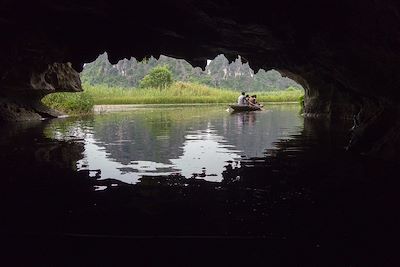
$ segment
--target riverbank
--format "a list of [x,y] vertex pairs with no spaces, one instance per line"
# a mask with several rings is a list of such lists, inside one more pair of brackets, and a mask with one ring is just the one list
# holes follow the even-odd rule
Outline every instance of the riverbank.
[[[225,103],[211,103],[213,104],[205,103],[188,103],[184,104],[126,104],[104,105],[94,105],[93,110],[95,114],[111,112],[129,111],[156,108],[164,108],[169,109],[167,108],[187,107],[200,108],[212,106],[217,106],[223,109],[229,107],[229,104]],[[284,105],[297,105],[299,102],[269,102],[268,104],[269,106]]]
[[[227,104],[235,102],[240,92],[228,89],[224,89],[214,88],[199,84],[183,82],[176,82],[166,89],[150,88],[133,88],[111,87],[104,85],[95,85],[83,84],[84,92],[80,93],[57,93],[46,96],[43,100],[45,104],[55,109],[71,114],[82,113],[86,113],[93,109],[93,105],[115,105],[138,104],[218,104],[224,103]],[[297,102],[304,94],[303,90],[291,87],[286,90],[282,91],[248,92],[250,95],[256,94],[259,102],[266,103],[276,102],[280,103]]]
[[[182,82],[177,82],[165,89],[151,88],[130,89],[118,87],[97,86],[84,85],[84,90],[93,96],[95,104],[170,104],[193,103],[229,103],[236,102],[239,92],[234,90],[214,88],[199,84]],[[288,90],[282,91],[254,92],[248,92],[251,94],[256,94],[259,102],[284,102],[297,101],[304,94],[302,90],[290,88]]]

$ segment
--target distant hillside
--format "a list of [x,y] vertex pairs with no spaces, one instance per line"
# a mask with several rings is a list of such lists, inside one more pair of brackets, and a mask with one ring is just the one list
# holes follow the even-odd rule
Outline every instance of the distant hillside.
[[292,80],[281,76],[280,73],[274,70],[266,71],[261,69],[256,73],[249,67],[248,63],[242,63],[240,56],[233,62],[229,63],[228,59],[223,55],[218,55],[215,59],[211,60],[204,71],[198,67],[194,68],[187,62],[181,59],[177,59],[161,55],[159,59],[152,57],[139,62],[134,58],[121,60],[117,64],[113,65],[108,61],[108,57],[106,52],[97,58],[94,62],[85,64],[84,69],[81,74],[82,81],[92,85],[99,84],[106,84],[110,86],[133,87],[137,87],[141,79],[154,67],[160,65],[168,65],[173,74],[174,81],[183,81],[196,82],[215,87],[228,88],[240,91],[242,90],[251,91],[266,91],[283,90],[289,87],[294,87],[301,88],[301,86]]

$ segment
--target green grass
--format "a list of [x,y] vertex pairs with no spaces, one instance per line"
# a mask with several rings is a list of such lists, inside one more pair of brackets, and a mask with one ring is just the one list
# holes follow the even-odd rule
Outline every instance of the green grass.
[[[53,108],[70,114],[87,113],[91,110],[94,104],[98,105],[102,104],[106,105],[121,104],[157,104],[212,103],[235,103],[240,92],[227,89],[218,89],[195,83],[181,82],[176,82],[166,89],[150,88],[131,88],[109,87],[106,85],[95,85],[83,84],[84,93],[57,93],[49,95],[43,98],[43,103]],[[252,95],[256,93],[258,101],[262,103],[271,102],[298,102],[300,97],[304,95],[303,89],[289,88],[284,91],[254,92],[248,92]]]
[[[155,88],[137,89],[132,89],[113,87],[108,87],[104,85],[100,85],[93,86],[85,84],[83,89],[93,97],[95,104],[169,104],[192,103],[235,103],[240,92],[226,89],[218,89],[195,83],[180,82],[176,82],[168,88],[160,90]],[[251,94],[257,94],[257,98],[259,102],[297,102],[299,98],[304,94],[302,90],[296,89],[291,90],[264,92],[251,92]]]
[[56,110],[58,110],[68,114],[80,114],[91,113],[94,105],[93,97],[89,93],[84,91],[85,92],[76,92],[74,93],[70,92],[56,93],[50,94],[46,96],[41,101],[46,105]]

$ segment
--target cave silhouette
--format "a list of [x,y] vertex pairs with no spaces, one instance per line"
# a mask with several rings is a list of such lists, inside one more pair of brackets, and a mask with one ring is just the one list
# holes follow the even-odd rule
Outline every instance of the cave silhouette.
[[[218,264],[302,266],[396,266],[399,262],[395,244],[398,225],[398,186],[396,166],[400,158],[399,80],[400,52],[400,3],[393,0],[371,1],[342,0],[336,1],[233,1],[189,0],[125,2],[121,1],[44,1],[2,1],[0,5],[0,27],[2,35],[0,62],[0,120],[2,124],[2,164],[2,209],[1,236],[7,246],[7,260],[24,263],[79,265],[84,258],[91,263],[111,255],[121,255],[109,260],[110,265],[125,260],[134,254],[149,264]],[[42,105],[40,100],[44,95],[54,92],[76,92],[82,90],[79,74],[85,62],[90,62],[106,50],[111,63],[133,56],[139,59],[162,55],[185,59],[194,66],[206,67],[207,59],[222,53],[231,61],[239,54],[248,61],[252,69],[274,69],[302,85],[305,91],[304,108],[304,129],[302,135],[292,141],[280,143],[265,161],[244,162],[243,168],[227,169],[223,182],[217,184],[200,180],[187,180],[179,176],[165,177],[154,187],[154,178],[133,187],[111,180],[98,180],[93,172],[79,172],[69,167],[81,157],[82,149],[78,143],[53,141],[43,136],[43,129],[48,122],[40,119],[58,117],[58,113]],[[93,186],[109,186],[110,190],[100,193],[93,190]],[[303,147],[308,147],[294,157],[290,148]],[[31,141],[20,149],[18,143],[21,139]],[[265,209],[265,213],[257,212],[259,205]],[[121,247],[122,240],[131,245]]]

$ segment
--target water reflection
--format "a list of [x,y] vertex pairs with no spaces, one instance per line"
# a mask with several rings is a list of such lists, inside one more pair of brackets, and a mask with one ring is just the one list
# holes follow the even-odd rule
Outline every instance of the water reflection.
[[[303,131],[293,126],[300,120],[294,111],[278,110],[254,114],[229,114],[205,109],[191,112],[185,108],[179,112],[171,110],[164,113],[143,111],[136,114],[122,113],[79,119],[75,118],[6,126],[2,124],[0,138],[2,179],[0,208],[3,216],[0,222],[0,236],[8,238],[19,246],[36,233],[43,241],[59,249],[56,241],[65,242],[65,236],[72,235],[99,240],[99,236],[126,237],[150,237],[151,246],[145,250],[154,254],[153,245],[154,237],[189,236],[227,238],[227,245],[238,236],[238,243],[231,247],[221,246],[229,259],[236,248],[235,254],[253,255],[261,246],[251,238],[271,242],[268,251],[278,251],[289,263],[284,266],[298,266],[296,256],[299,252],[308,259],[320,258],[321,266],[332,264],[336,266],[351,266],[355,257],[359,259],[376,244],[392,244],[396,241],[398,194],[398,167],[393,164],[345,152],[346,134],[335,131],[347,131],[351,125],[337,125],[325,120],[305,120]],[[188,179],[179,175],[155,176],[151,174],[167,172],[165,168],[176,168],[178,172],[195,172],[206,179],[215,179],[213,166],[227,158],[265,152],[269,155],[252,159],[242,158],[239,165],[232,162],[224,173],[223,182],[212,182],[201,179]],[[132,181],[132,175],[141,171],[147,175],[134,185],[124,184],[118,180],[105,179],[114,175],[125,175]],[[168,148],[174,147],[180,150],[175,154],[162,151],[167,158],[156,155],[147,146],[155,147],[158,142]],[[161,249],[171,255],[177,251],[163,245]],[[146,173],[137,166],[147,165]],[[161,120],[165,122],[162,126],[153,125]],[[81,170],[76,172],[78,160]],[[308,263],[304,266],[313,266],[315,262]],[[367,262],[354,265],[367,266]],[[144,137],[152,143],[144,143]],[[258,256],[266,255],[261,251]],[[90,165],[98,161],[99,165]]]
[[[236,151],[232,145],[229,145],[225,139],[217,134],[217,131],[210,127],[203,131],[190,131],[186,136],[186,140],[183,145],[183,154],[177,159],[172,159],[170,160],[174,166],[178,166],[182,175],[186,177],[196,177],[198,176],[203,177],[207,180],[212,181],[221,181],[221,175],[224,169],[225,162],[232,160],[238,160],[240,157],[240,151]],[[201,173],[195,173],[201,171]]]
[[102,173],[102,178],[115,178],[128,183],[136,183],[144,175],[159,175],[180,174],[186,177],[200,176],[209,181],[221,181],[223,171],[227,161],[237,162],[243,157],[260,157],[264,155],[266,149],[272,148],[279,138],[286,137],[301,130],[302,118],[297,114],[298,105],[277,105],[269,107],[267,111],[237,113],[233,114],[226,112],[222,106],[204,107],[185,107],[153,108],[122,112],[105,114],[83,119],[71,118],[53,121],[46,131],[49,136],[63,140],[71,137],[84,139],[85,147],[84,158],[78,162],[78,169],[100,169]]

